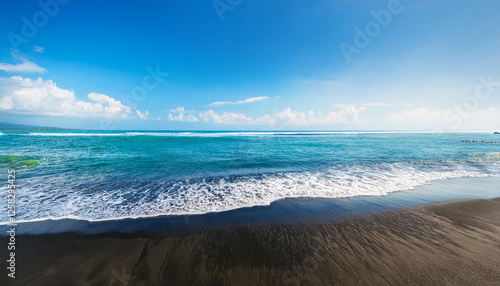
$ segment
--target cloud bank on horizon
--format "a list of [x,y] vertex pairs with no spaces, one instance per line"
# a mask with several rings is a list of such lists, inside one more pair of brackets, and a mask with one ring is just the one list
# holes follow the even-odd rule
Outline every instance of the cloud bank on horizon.
[[[209,129],[394,130],[492,130],[500,126],[500,38],[491,36],[500,33],[500,18],[494,11],[500,10],[500,2],[457,1],[453,3],[388,0],[377,2],[341,3],[317,0],[308,4],[294,0],[271,7],[270,3],[250,2],[238,6],[221,21],[219,13],[208,3],[187,3],[180,1],[138,3],[124,0],[120,10],[96,9],[92,6],[113,7],[113,2],[105,1],[92,4],[77,0],[58,6],[58,13],[52,13],[35,2],[23,4],[8,0],[0,2],[0,23],[3,27],[0,44],[0,120],[24,124],[38,123],[63,127],[99,129],[99,119],[113,120],[113,129]],[[51,17],[43,26],[37,22],[35,15],[41,11]],[[78,36],[59,41],[61,35],[69,31]],[[345,43],[356,49],[345,59]],[[253,21],[257,12],[262,20],[258,26]],[[13,34],[24,40],[12,44]],[[147,20],[139,16],[149,12]],[[97,20],[88,22],[89,14]],[[75,23],[87,23],[85,27]]]

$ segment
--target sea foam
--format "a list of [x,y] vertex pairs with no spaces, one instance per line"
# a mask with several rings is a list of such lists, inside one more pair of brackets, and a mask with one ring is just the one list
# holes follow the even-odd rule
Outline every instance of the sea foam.
[[55,181],[44,184],[38,183],[19,187],[24,191],[18,202],[18,221],[31,221],[49,219],[71,218],[92,221],[144,217],[164,215],[199,214],[224,211],[237,208],[269,204],[274,201],[286,198],[306,197],[327,198],[342,198],[358,196],[381,196],[393,192],[413,189],[434,180],[467,177],[483,177],[492,175],[484,171],[468,169],[459,164],[448,168],[422,167],[413,163],[382,163],[376,164],[344,165],[313,171],[287,172],[274,173],[251,176],[226,176],[185,180],[130,182],[98,181],[83,186],[76,182],[59,184]]

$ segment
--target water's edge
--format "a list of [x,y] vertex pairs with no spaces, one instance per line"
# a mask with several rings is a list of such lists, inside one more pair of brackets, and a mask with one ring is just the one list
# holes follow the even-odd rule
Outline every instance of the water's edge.
[[[433,181],[429,184],[418,187],[414,190],[389,193],[383,196],[360,196],[348,198],[289,198],[278,200],[266,206],[255,206],[226,211],[194,215],[170,215],[145,218],[111,220],[107,221],[91,222],[82,220],[66,219],[19,223],[16,228],[18,234],[39,234],[72,232],[86,234],[93,234],[113,232],[129,233],[138,232],[162,232],[186,229],[235,225],[243,225],[265,223],[294,223],[319,220],[336,220],[374,213],[398,209],[415,207],[422,204],[435,203],[460,199],[494,198],[500,196],[498,188],[500,184],[500,177],[485,177],[481,178],[457,178]],[[0,230],[2,234],[8,229],[6,225],[1,225]]]

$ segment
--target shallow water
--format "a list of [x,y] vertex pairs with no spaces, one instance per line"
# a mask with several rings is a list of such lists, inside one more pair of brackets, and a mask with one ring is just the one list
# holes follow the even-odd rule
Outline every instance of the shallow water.
[[[500,141],[500,137],[487,132],[462,133],[324,132],[151,132],[121,131],[117,132],[87,131],[2,131],[0,138],[0,167],[5,175],[8,169],[15,169],[17,176],[17,221],[69,218],[94,221],[176,214],[195,214],[223,211],[247,206],[266,205],[283,198],[304,197],[339,198],[361,196],[381,196],[393,192],[413,189],[430,181],[451,178],[500,176],[500,144],[465,143],[461,140]],[[6,176],[0,188],[0,200],[6,200]],[[0,222],[5,223],[8,217],[1,217]]]

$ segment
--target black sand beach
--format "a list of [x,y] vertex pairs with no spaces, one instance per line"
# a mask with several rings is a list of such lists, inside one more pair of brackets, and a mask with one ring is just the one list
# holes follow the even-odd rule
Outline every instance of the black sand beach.
[[[500,280],[500,198],[492,199],[462,200],[390,211],[334,221],[304,221],[297,223],[266,223],[253,225],[209,227],[192,230],[183,230],[155,233],[107,233],[92,235],[72,234],[20,235],[17,239],[18,250],[16,254],[17,268],[15,280],[7,277],[6,268],[2,269],[0,285],[497,285]],[[7,257],[6,249],[2,246],[1,257]],[[5,237],[1,237],[1,245],[5,245]]]

